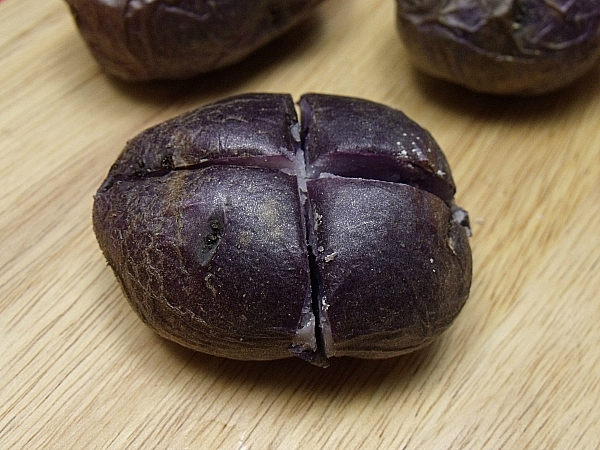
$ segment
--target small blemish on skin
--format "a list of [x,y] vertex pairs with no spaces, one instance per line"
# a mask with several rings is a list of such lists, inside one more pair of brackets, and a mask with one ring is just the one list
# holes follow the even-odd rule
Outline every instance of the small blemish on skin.
[[316,232],[322,223],[322,218],[324,217],[316,212],[314,212],[314,229]]
[[454,239],[452,237],[448,237],[447,240],[447,244],[449,249],[455,254],[456,254],[455,245]]
[[216,297],[218,293],[218,290],[216,285],[215,284],[215,277],[212,273],[208,273],[204,278],[206,286],[208,287],[212,294]]
[[324,259],[325,262],[329,262],[333,261],[338,254],[338,252],[334,252],[330,254],[325,256]]

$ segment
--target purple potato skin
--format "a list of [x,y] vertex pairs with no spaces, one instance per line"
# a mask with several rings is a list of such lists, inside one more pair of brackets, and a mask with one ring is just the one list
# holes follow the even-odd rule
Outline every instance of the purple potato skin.
[[443,330],[447,328],[460,310],[468,294],[469,286],[465,281],[465,273],[470,272],[469,252],[464,243],[464,229],[452,217],[451,210],[437,197],[423,190],[401,183],[382,183],[377,181],[343,178],[323,178],[308,181],[308,189],[314,213],[320,220],[316,231],[318,272],[322,278],[320,293],[331,337],[326,336],[326,355],[372,358],[400,355],[427,345]]
[[238,62],[249,54],[269,41],[282,34],[308,15],[323,0],[217,0],[210,2],[200,2],[188,0],[66,0],[81,34],[100,66],[108,73],[122,79],[133,81],[160,79],[185,79]]
[[291,96],[282,94],[245,94],[205,106],[148,129],[129,142],[94,197],[93,226],[101,248],[132,306],[144,322],[163,336],[195,350],[232,359],[265,360],[296,356],[323,367],[331,356],[371,358],[391,357],[426,346],[452,323],[468,297],[473,272],[465,213],[454,204],[455,185],[443,153],[428,133],[397,110],[365,100],[311,93],[300,98],[301,122],[297,119]]
[[[163,336],[191,348],[215,355],[240,359],[277,359],[293,355],[289,348],[304,317],[303,308],[311,303],[309,264],[297,179],[280,171],[279,167],[291,167],[298,142],[294,140],[290,131],[295,115],[293,103],[287,95],[247,95],[242,97],[213,104],[165,122],[145,131],[129,142],[95,196],[93,215],[94,228],[101,247],[133,308],[148,325]],[[305,346],[316,352],[316,344],[309,339]]]
[[209,348],[214,355],[225,356],[242,355],[250,359],[272,359],[290,356],[289,347],[294,338],[303,306],[310,301],[310,282],[307,251],[303,229],[297,225],[302,221],[296,179],[277,170],[223,165],[191,170],[176,170],[162,176],[117,182],[107,192],[97,195],[95,209],[96,229],[109,263],[114,269],[133,307],[146,323],[161,334],[189,347],[201,349]]
[[552,91],[567,85],[590,71],[600,58],[600,3],[596,0],[443,0],[397,0],[397,23],[400,35],[414,65],[427,74],[464,86],[474,91],[493,94],[536,95]]
[[[307,180],[309,202],[313,217],[318,278],[325,349],[326,356],[348,356],[366,358],[388,357],[405,353],[425,346],[450,325],[468,297],[472,270],[471,256],[465,228],[452,217],[455,186],[447,160],[431,135],[400,112],[386,106],[353,98],[307,94],[300,100],[303,116],[307,170],[315,178]],[[333,173],[338,177],[318,177],[322,172]]]

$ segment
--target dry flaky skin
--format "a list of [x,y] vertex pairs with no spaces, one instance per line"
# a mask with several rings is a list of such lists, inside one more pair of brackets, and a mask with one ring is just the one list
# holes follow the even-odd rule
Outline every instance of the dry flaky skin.
[[163,336],[203,352],[238,359],[274,359],[295,355],[322,366],[330,356],[389,357],[423,347],[450,325],[468,297],[472,268],[464,213],[454,205],[454,185],[446,159],[428,133],[398,111],[364,100],[313,94],[301,97],[302,126],[297,120],[290,95],[252,94],[226,99],[155,126],[130,141],[95,196],[93,218],[96,236],[130,303],[143,320]]
[[105,71],[118,77],[129,80],[169,79],[186,78],[237,62],[262,45],[283,33],[306,16],[321,0],[223,0],[203,1],[181,0],[67,0],[80,32],[94,56]]
[[476,91],[499,94],[540,94],[567,85],[590,70],[600,57],[600,1],[590,0],[397,0],[397,21],[400,34],[414,64],[426,73],[467,87]]

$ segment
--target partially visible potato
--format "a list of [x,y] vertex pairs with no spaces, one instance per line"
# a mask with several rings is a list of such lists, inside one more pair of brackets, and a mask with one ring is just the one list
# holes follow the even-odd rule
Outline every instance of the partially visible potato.
[[169,79],[187,78],[237,62],[262,45],[283,33],[307,15],[321,0],[216,0],[204,1],[182,0],[67,0],[80,32],[94,56],[105,71],[120,78],[130,80]]
[[540,94],[567,85],[591,69],[600,56],[600,2],[596,0],[397,0],[397,23],[401,36],[414,64],[425,73],[465,86],[475,91],[498,94]]

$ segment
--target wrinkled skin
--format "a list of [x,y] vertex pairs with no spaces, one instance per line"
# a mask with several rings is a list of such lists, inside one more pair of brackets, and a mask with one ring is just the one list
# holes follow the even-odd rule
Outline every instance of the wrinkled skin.
[[276,359],[295,355],[323,367],[331,356],[378,358],[396,356],[425,346],[450,325],[468,298],[472,268],[466,213],[454,204],[455,187],[447,161],[432,136],[397,110],[364,100],[308,93],[300,99],[301,121],[297,117],[291,96],[278,94],[249,94],[224,100],[190,112],[146,130],[128,143],[95,196],[92,219],[99,244],[130,302],[143,321],[165,337],[202,352],[237,359]]
[[237,62],[262,45],[283,33],[309,14],[322,0],[225,0],[202,1],[181,0],[67,0],[80,32],[100,66],[108,73],[126,80],[175,79],[187,78]]
[[545,93],[569,84],[590,70],[596,63],[600,55],[600,1],[592,0],[397,0],[397,23],[400,34],[414,64],[426,73],[464,86],[475,91],[498,94],[517,94],[528,95]]

